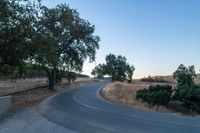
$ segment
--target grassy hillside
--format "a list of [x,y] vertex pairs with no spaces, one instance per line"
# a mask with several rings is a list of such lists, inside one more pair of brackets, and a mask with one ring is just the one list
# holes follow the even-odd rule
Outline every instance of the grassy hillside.
[[[172,75],[167,75],[169,76],[160,76],[164,78],[163,79],[172,83],[176,83],[176,81],[174,80]],[[198,77],[194,79],[194,80],[196,84],[200,84],[200,74],[196,74],[197,76]]]
[[[176,84],[176,81],[174,80],[172,75],[169,75],[165,76],[153,76],[150,78],[156,79],[156,77],[161,77],[164,81],[174,84]],[[200,73],[195,75],[197,75],[197,76],[194,80],[196,84],[200,84]],[[140,79],[136,79],[133,81],[138,81],[138,82],[142,80]],[[147,77],[146,77],[147,80],[149,78]],[[145,78],[141,78],[144,79],[145,79]]]

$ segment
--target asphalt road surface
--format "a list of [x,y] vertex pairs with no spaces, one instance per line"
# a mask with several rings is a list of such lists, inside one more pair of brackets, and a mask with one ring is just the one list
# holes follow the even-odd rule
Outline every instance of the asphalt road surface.
[[54,96],[44,101],[39,107],[39,112],[50,121],[51,121],[63,127],[67,128],[76,132],[85,133],[200,133],[200,118],[198,117],[179,116],[174,114],[159,113],[150,111],[145,111],[137,109],[129,108],[125,106],[121,105],[113,104],[107,101],[100,97],[98,93],[101,88],[108,84],[108,82],[100,82],[84,85],[75,89],[70,90]]

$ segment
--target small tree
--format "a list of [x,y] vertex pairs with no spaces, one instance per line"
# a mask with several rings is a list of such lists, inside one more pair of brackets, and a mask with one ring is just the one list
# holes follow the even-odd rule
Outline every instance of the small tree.
[[132,81],[132,79],[135,68],[133,65],[129,65],[128,63],[127,68],[127,77],[128,83],[131,83]]
[[178,68],[174,73],[173,75],[175,80],[177,81],[177,85],[175,89],[175,93],[174,98],[175,100],[179,100],[183,102],[185,106],[186,107],[191,110],[199,113],[200,111],[200,86],[195,84],[193,80],[194,80],[195,76],[196,78],[195,70],[194,66],[191,66],[187,67],[181,64]]
[[91,74],[94,75],[96,75],[98,77],[102,77],[102,76],[107,74],[112,77],[112,81],[123,81],[128,80],[129,84],[130,82],[131,84],[132,80],[133,73],[135,69],[133,65],[132,66],[127,63],[127,59],[123,56],[120,55],[116,56],[114,54],[111,54],[107,55],[105,59],[106,59],[106,63],[104,64],[99,64],[98,66],[94,68]]
[[188,67],[188,68],[182,64],[178,67],[178,69],[173,73],[173,77],[177,82],[178,84],[176,85],[181,86],[190,86],[195,83],[193,82],[195,81],[193,81],[196,76],[195,71],[195,67],[193,65]]
[[[33,58],[34,62],[39,65],[43,67],[46,71],[48,76],[49,82],[49,89],[53,90],[56,83],[56,77],[58,70],[67,68],[69,72],[72,71],[81,71],[84,62],[88,57],[90,61],[94,61],[95,59],[96,50],[99,48],[99,44],[98,44],[100,40],[99,36],[93,35],[95,27],[87,21],[80,18],[79,14],[76,9],[71,9],[68,5],[62,4],[54,8],[48,9],[47,7],[43,7],[41,18],[38,22],[38,27],[37,25],[38,33],[35,42],[37,50]],[[68,69],[71,68],[71,70]]]
[[94,68],[91,73],[93,75],[94,75],[98,78],[102,78],[104,74],[104,68],[105,70],[104,66],[105,68],[105,64],[101,65],[103,64],[100,64]]
[[193,81],[196,76],[195,72],[195,68],[196,67],[192,66],[187,67],[182,64],[178,67],[178,68],[173,74],[173,78],[177,81],[177,85],[176,85],[174,98],[178,100],[181,100],[184,96],[184,94],[182,94],[183,89],[187,89],[187,88],[192,86],[194,85],[194,81]]

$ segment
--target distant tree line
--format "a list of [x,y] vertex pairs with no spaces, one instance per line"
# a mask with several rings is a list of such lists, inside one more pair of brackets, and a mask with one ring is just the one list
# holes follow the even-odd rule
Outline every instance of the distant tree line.
[[[48,77],[48,76],[45,70],[43,70],[41,66],[33,64],[27,63],[25,63],[24,66],[24,71],[22,75],[20,77],[19,73],[11,73],[10,75],[6,76],[4,74],[0,73],[0,80],[3,79],[11,79],[11,81],[15,81],[19,78],[25,79],[26,78],[39,78]],[[68,80],[68,83],[72,82],[70,81],[75,81],[77,77],[82,78],[89,78],[89,76],[87,75],[76,73],[77,72],[63,71],[59,70],[58,72],[57,70],[56,79],[56,83],[58,83],[62,81],[62,78],[64,78]]]
[[105,57],[106,63],[104,64],[100,64],[93,69],[91,74],[97,76],[99,78],[103,77],[105,75],[109,75],[112,79],[112,81],[128,81],[130,84],[132,81],[132,77],[135,69],[133,65],[130,65],[127,61],[127,59],[123,56],[119,55],[117,56],[113,54],[110,54]]
[[80,17],[78,11],[69,7],[68,5],[64,4],[57,5],[56,7],[50,8],[41,5],[41,0],[1,0],[0,3],[0,73],[6,76],[21,78],[24,74],[26,70],[26,63],[30,64],[33,66],[37,66],[41,69],[42,73],[45,72],[48,78],[49,82],[49,89],[54,90],[55,83],[59,81],[58,76],[60,72],[81,72],[84,61],[88,58],[91,62],[95,60],[96,51],[99,47],[100,37],[95,35],[94,34],[95,27],[85,20]]
[[169,83],[169,81],[164,80],[163,77],[159,76],[154,77],[148,76],[149,77],[143,78],[140,80],[143,82],[149,82],[162,83]]

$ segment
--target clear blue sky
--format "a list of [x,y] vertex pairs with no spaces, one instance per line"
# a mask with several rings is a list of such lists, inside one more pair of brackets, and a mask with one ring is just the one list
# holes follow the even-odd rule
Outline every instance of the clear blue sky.
[[[98,50],[96,62],[99,63],[103,63],[106,55],[110,53],[118,55],[125,55],[128,61],[136,67],[134,78],[139,78],[150,75],[171,75],[181,63],[187,65],[195,65],[196,69],[196,72],[199,72],[200,66],[200,0],[54,0],[43,0],[43,4],[49,7],[53,7],[61,3],[69,4],[71,8],[77,9],[83,19],[85,19],[92,23],[96,28],[95,34],[101,36],[100,49]],[[90,74],[91,70],[96,64],[90,64],[86,62],[83,69],[83,73]]]

